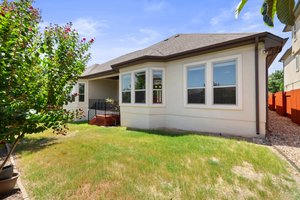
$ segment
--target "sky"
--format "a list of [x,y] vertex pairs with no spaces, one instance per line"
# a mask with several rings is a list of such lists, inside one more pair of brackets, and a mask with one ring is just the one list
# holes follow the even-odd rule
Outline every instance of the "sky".
[[[291,33],[282,33],[284,26],[276,19],[274,28],[269,28],[264,24],[260,10],[263,0],[250,0],[242,11],[238,19],[235,20],[234,11],[239,2],[238,0],[212,0],[206,1],[184,0],[88,0],[37,0],[33,5],[41,10],[42,20],[41,27],[46,27],[49,23],[62,25],[69,22],[73,22],[73,27],[77,30],[82,37],[91,38],[95,38],[95,42],[90,50],[92,57],[88,64],[102,63],[117,57],[136,50],[144,48],[167,38],[175,34],[186,33],[217,33],[240,32],[256,32],[267,31],[284,38],[291,37]],[[269,69],[269,74],[282,68],[282,63],[278,62],[279,58],[291,44],[290,38],[281,53],[277,57]]]

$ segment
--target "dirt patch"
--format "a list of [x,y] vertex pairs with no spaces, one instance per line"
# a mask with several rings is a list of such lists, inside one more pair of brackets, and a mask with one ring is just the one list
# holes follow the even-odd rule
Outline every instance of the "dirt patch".
[[251,191],[247,188],[242,186],[239,186],[237,183],[233,185],[235,186],[228,185],[220,176],[217,180],[217,182],[214,186],[214,188],[216,188],[218,195],[219,199],[223,199],[225,197],[229,199],[248,199],[252,198],[253,199],[257,199],[255,193]]
[[235,166],[232,168],[232,172],[237,175],[245,178],[251,180],[255,181],[259,181],[259,182],[263,179],[264,175],[255,171],[252,165],[252,164],[249,163],[244,161],[242,164],[242,166]]
[[117,182],[103,181],[95,185],[93,185],[90,183],[83,183],[76,191],[76,192],[69,196],[70,199],[99,199],[99,197],[105,197],[105,199],[115,199],[117,196],[118,195],[111,191],[113,191],[116,186],[117,188],[120,184]]

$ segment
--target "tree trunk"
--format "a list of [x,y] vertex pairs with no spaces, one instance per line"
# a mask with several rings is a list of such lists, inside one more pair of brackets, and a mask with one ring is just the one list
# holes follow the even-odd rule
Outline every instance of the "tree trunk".
[[20,134],[14,142],[11,148],[5,158],[5,159],[1,164],[0,169],[0,173],[1,173],[3,168],[12,154],[12,153],[20,140],[24,135],[23,133],[21,134]]

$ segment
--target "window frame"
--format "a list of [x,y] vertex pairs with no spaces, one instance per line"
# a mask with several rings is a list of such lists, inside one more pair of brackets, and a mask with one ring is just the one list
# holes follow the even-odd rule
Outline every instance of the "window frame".
[[[150,70],[150,96],[149,94],[150,98],[150,106],[153,107],[164,107],[166,105],[166,101],[165,88],[166,88],[165,83],[165,68],[155,67],[151,67]],[[161,104],[155,103],[153,103],[153,93],[155,90],[153,88],[153,71],[157,71],[155,70],[160,71],[162,71],[162,90],[161,88],[162,94],[162,102]]]
[[[202,64],[186,66],[186,78],[185,82],[186,86],[186,104],[189,105],[206,105],[207,103],[207,97],[206,99],[207,95],[206,93],[207,89],[207,76],[206,72],[207,70],[206,63],[204,63]],[[188,70],[192,68],[198,69],[203,68],[204,70],[204,82],[205,86],[201,87],[189,87],[188,84]],[[189,103],[188,100],[188,90],[191,89],[204,89],[205,92],[204,103]]]
[[[119,89],[120,87],[119,100],[120,104],[130,104],[132,103],[132,81],[133,83],[132,78],[133,80],[132,75],[132,73],[122,73],[124,74],[120,74],[120,76],[119,81],[120,85]],[[123,80],[123,76],[127,76],[125,75],[130,75],[130,83],[131,85],[130,90],[123,91],[122,85],[123,86],[122,82]],[[130,103],[126,102],[124,103],[123,100],[123,92],[130,92]]]
[[[148,99],[149,95],[148,94],[149,86],[148,82],[149,76],[148,78],[149,71],[148,73],[148,68],[143,68],[141,69],[133,70],[119,73],[119,81],[119,105],[122,106],[134,106],[143,107],[148,106],[149,102]],[[145,71],[145,103],[135,103],[135,73],[139,72],[143,72],[141,71]],[[123,103],[122,101],[122,76],[127,74],[130,74],[131,76],[131,102],[129,103]]]
[[[221,57],[210,59],[203,59],[200,61],[193,62],[184,64],[183,71],[183,79],[184,83],[183,94],[183,103],[184,108],[206,109],[229,110],[243,110],[243,98],[242,91],[243,87],[242,80],[243,82],[242,63],[242,54],[233,54],[233,55]],[[226,104],[214,104],[213,101],[213,63],[217,63],[229,61],[233,61],[231,60],[236,60],[236,105]],[[205,98],[205,104],[187,104],[187,67],[191,66],[200,65],[205,63],[206,69],[206,74],[205,72],[206,77]]]
[[[134,82],[133,86],[132,91],[133,89],[134,96],[133,100],[133,104],[142,105],[148,104],[147,103],[147,84],[148,86],[147,81],[147,70],[138,70],[136,71],[135,71],[131,74],[133,74],[133,84]],[[136,74],[141,72],[144,72],[145,74],[145,88],[143,89],[136,89]],[[144,91],[145,93],[145,100],[144,104],[143,102],[135,102],[136,100],[135,96],[136,92],[142,92]]]
[[297,41],[297,31],[296,22],[292,28],[292,37],[293,41]]
[[[84,82],[78,82],[78,101],[80,103],[85,103],[86,102],[86,98],[87,94],[86,95],[87,87],[86,88],[87,84]],[[79,85],[82,84],[84,85],[84,90],[83,97],[84,95],[84,101],[80,101],[80,95],[81,95],[83,94],[80,94],[80,86]]]
[[[206,108],[207,106],[208,100],[207,96],[208,84],[208,62],[204,61],[200,61],[202,62],[197,62],[191,63],[184,65],[184,103],[184,107],[191,108]],[[188,68],[195,67],[198,67],[203,66],[204,68],[204,77],[205,87],[201,87],[205,89],[205,103],[188,103],[188,89],[192,89],[188,87]],[[196,89],[199,87],[194,87],[192,88]]]
[[[215,105],[220,105],[224,106],[229,105],[236,106],[238,101],[237,92],[237,82],[238,78],[237,71],[237,60],[235,59],[231,59],[233,60],[227,60],[215,62],[212,62],[212,82],[214,82],[214,70],[215,64],[220,64],[228,62],[230,62],[234,61],[235,63],[235,85],[231,85],[215,86],[213,83],[212,88],[212,104]],[[214,90],[217,88],[233,88],[231,87],[235,87],[236,91],[236,95],[235,98],[236,103],[234,104],[218,104],[214,103]]]

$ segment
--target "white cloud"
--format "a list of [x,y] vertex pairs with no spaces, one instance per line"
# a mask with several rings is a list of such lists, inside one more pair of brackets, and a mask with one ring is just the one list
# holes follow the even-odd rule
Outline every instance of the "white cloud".
[[227,21],[228,20],[235,15],[234,14],[234,13],[232,9],[226,9],[224,8],[220,10],[219,14],[210,19],[210,24],[214,26],[214,25],[218,25],[222,23]]
[[164,9],[165,7],[166,9],[167,4],[165,0],[146,0],[145,3],[145,9],[149,11],[160,11]]
[[259,13],[259,9],[255,10],[255,11],[253,10],[246,12],[243,14],[242,15],[241,19],[244,20],[251,20],[256,19],[262,15]]
[[139,30],[138,33],[129,35],[124,39],[119,40],[122,42],[130,41],[130,42],[140,46],[144,46],[153,42],[160,37],[160,34],[156,31],[151,29],[145,28],[143,28]]
[[73,22],[73,28],[75,28],[78,32],[81,35],[87,37],[93,37],[98,36],[98,35],[103,33],[103,29],[104,29],[109,27],[107,23],[104,21],[97,21],[92,19],[86,18],[79,18]]
[[[88,18],[79,18],[72,22],[73,26],[74,29],[78,31],[79,34],[83,37],[95,37],[100,35],[103,34],[104,30],[105,29],[109,27],[109,26],[106,21],[99,21]],[[50,25],[50,23],[45,21],[44,21],[39,24],[39,26],[40,30],[44,30],[45,28],[46,27]],[[64,25],[67,23],[60,23],[58,25]]]

